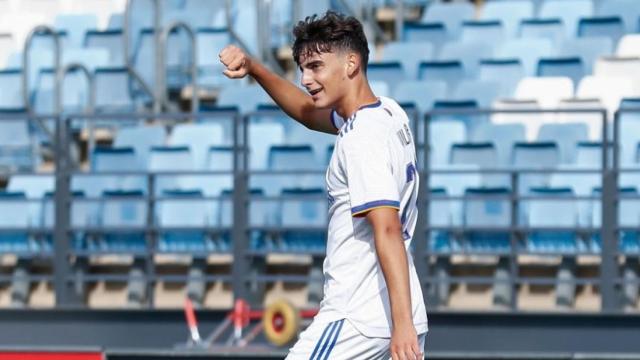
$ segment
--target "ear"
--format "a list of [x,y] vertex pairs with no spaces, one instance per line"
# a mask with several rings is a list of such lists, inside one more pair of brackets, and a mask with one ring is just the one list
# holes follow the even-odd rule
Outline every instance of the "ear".
[[360,67],[360,59],[358,55],[354,52],[349,52],[347,55],[346,63],[348,76],[351,77],[355,74],[356,74]]

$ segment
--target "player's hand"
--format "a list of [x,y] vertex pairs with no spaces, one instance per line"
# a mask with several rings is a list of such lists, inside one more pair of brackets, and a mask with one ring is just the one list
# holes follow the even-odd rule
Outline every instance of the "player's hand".
[[412,323],[411,325],[394,328],[391,339],[390,350],[392,356],[392,360],[422,360],[424,357],[418,341],[418,336]]
[[223,72],[223,74],[232,79],[237,79],[245,77],[249,72],[251,64],[251,58],[241,49],[234,45],[228,45],[220,52],[219,57],[220,61],[226,68]]

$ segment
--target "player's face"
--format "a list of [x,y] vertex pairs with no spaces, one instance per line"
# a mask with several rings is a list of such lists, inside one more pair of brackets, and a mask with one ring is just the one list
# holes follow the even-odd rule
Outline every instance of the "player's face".
[[342,98],[346,88],[345,79],[347,79],[347,70],[345,56],[339,52],[328,52],[319,54],[315,53],[301,58],[300,67],[302,72],[301,83],[312,97],[314,103],[317,108],[330,108],[335,107],[338,101]]

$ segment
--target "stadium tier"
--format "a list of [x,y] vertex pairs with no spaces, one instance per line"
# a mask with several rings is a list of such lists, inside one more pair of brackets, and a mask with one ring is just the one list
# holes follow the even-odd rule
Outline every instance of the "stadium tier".
[[[291,29],[296,20],[331,8],[366,19],[371,51],[367,74],[376,95],[394,98],[411,116],[422,182],[421,216],[412,248],[430,305],[443,308],[580,309],[639,309],[640,192],[640,8],[636,0],[570,0],[404,1],[406,14],[393,32],[380,13],[398,9],[397,1],[265,1],[259,8],[254,0],[158,0],[159,10],[148,0],[0,0],[0,258],[0,287],[0,306],[54,306],[52,294],[40,301],[24,283],[53,283],[54,264],[66,263],[82,306],[176,307],[185,295],[204,307],[231,307],[229,284],[240,282],[258,304],[286,283],[309,285],[290,295],[300,305],[315,305],[323,289],[312,284],[320,271],[326,240],[327,204],[324,173],[333,151],[334,137],[309,131],[285,115],[259,86],[249,79],[229,80],[217,55],[228,44],[237,44],[290,79],[300,79],[290,55]],[[611,291],[598,288],[605,256],[627,284],[611,278]],[[534,286],[546,287],[546,298],[538,300]]]

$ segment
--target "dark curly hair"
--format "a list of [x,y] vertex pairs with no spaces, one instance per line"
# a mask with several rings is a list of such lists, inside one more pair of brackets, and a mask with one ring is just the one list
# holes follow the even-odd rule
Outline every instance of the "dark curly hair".
[[363,29],[362,24],[355,18],[351,16],[347,17],[341,14],[332,11],[328,11],[321,18],[316,15],[306,17],[304,21],[299,21],[292,31],[295,39],[292,50],[294,59],[299,66],[301,57],[306,57],[316,53],[332,52],[335,50],[343,50],[354,51],[360,55],[364,72],[366,73],[366,66],[368,62],[369,52],[368,44]]

